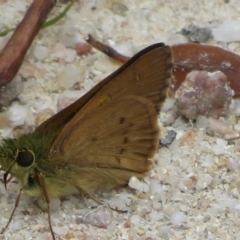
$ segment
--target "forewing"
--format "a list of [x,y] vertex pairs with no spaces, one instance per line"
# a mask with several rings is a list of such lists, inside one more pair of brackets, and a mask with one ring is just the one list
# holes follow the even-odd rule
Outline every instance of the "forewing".
[[160,43],[151,46],[141,51],[132,58],[118,70],[104,80],[92,89],[90,92],[67,108],[56,115],[48,122],[39,127],[40,130],[45,127],[50,128],[51,124],[60,125],[61,132],[56,139],[51,149],[51,153],[55,151],[72,128],[76,129],[76,125],[80,118],[87,113],[100,106],[107,104],[115,99],[120,99],[126,96],[133,95],[145,97],[152,102],[158,113],[166,97],[169,84],[170,84],[170,80],[172,65],[172,60],[170,47]]
[[[151,163],[148,159],[154,155],[158,146],[159,130],[157,122],[158,117],[152,102],[145,98],[137,96],[130,96],[115,100],[105,105],[97,108],[78,119],[75,125],[66,135],[61,145],[56,154],[62,155],[61,159],[71,165],[82,168],[87,167],[94,168],[117,169],[123,169],[138,172],[144,172],[150,169]],[[62,165],[62,162],[57,163]]]

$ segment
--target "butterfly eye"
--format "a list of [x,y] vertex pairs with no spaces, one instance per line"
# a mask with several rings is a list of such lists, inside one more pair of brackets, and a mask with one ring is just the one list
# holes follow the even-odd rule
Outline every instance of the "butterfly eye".
[[28,167],[32,165],[34,163],[35,159],[34,153],[30,150],[24,149],[24,151],[19,151],[17,156],[16,158],[16,162],[17,162],[19,166],[24,167]]

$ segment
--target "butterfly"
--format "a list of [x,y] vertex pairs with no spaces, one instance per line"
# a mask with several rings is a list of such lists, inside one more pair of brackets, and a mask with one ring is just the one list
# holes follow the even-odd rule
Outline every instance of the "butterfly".
[[134,56],[125,64],[94,87],[81,98],[44,122],[33,132],[23,135],[16,139],[5,139],[0,149],[0,166],[5,172],[3,181],[6,187],[9,174],[17,179],[22,185],[12,214],[4,231],[8,226],[18,205],[22,190],[27,196],[44,197],[47,203],[48,217],[50,229],[53,239],[56,239],[51,224],[49,204],[50,199],[65,196],[79,192],[91,196],[92,192],[104,189],[108,189],[127,184],[131,176],[143,177],[145,173],[151,169],[152,164],[150,160],[157,151],[160,131],[158,124],[158,114],[166,98],[170,83],[172,67],[172,55],[170,47],[162,43],[158,43],[145,48]]

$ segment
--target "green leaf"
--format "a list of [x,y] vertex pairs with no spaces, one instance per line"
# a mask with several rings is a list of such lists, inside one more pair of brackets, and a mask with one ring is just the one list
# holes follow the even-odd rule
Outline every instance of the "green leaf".
[[0,37],[4,37],[5,36],[10,32],[15,30],[15,28],[11,28],[11,29],[4,30],[3,32],[0,32]]
[[54,18],[50,20],[44,22],[41,28],[44,29],[42,28],[46,28],[54,24],[64,17],[73,5],[74,3],[74,1],[71,2],[71,3],[67,5],[67,6],[62,13],[61,13]]

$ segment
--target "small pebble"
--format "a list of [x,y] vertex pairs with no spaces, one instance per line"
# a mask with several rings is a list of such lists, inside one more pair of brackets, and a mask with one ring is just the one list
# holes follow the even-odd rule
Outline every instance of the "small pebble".
[[216,141],[217,145],[222,146],[220,147],[224,147],[228,145],[228,142],[226,140],[219,138],[217,138]]
[[90,52],[91,51],[91,47],[88,43],[84,42],[77,42],[75,45],[75,49],[78,55],[81,56],[86,54]]
[[5,107],[9,106],[11,102],[15,99],[22,93],[24,86],[22,81],[20,77],[18,76],[16,76],[12,81],[2,88],[0,88],[0,107]]
[[229,85],[229,83],[226,78],[225,74],[219,71],[212,73],[205,71],[192,71],[187,75],[185,80],[176,92],[175,96],[177,100],[177,104],[180,110],[184,116],[190,119],[197,119],[198,115],[202,115],[208,117],[219,118],[220,116],[224,116],[228,112],[230,103],[232,102],[233,92]]
[[68,227],[61,227],[53,226],[53,230],[55,234],[59,235],[63,235],[68,234],[66,233],[70,230],[69,229]]
[[33,54],[38,61],[41,61],[48,57],[49,53],[49,51],[47,47],[43,46],[36,46],[33,51]]
[[83,215],[80,215],[76,217],[76,223],[78,224],[82,223],[86,224],[90,224],[95,227],[100,228],[107,228],[112,222],[112,211],[108,208],[104,206],[101,206],[96,209],[91,211]]
[[173,225],[179,226],[186,222],[188,217],[187,216],[185,213],[181,212],[174,212],[172,215],[171,220],[170,220]]
[[238,20],[225,20],[220,26],[213,31],[213,35],[215,40],[218,41],[227,42],[240,41],[240,21]]
[[206,129],[208,126],[208,121],[206,117],[201,115],[199,115],[196,120],[196,125],[199,129],[200,128]]
[[169,130],[166,136],[160,138],[160,144],[164,146],[170,145],[175,139],[177,134],[174,130]]
[[192,42],[196,43],[196,42],[200,43],[204,43],[208,41],[208,40],[212,38],[212,33],[210,28],[203,27],[199,27],[194,25],[190,25],[187,27],[182,29],[181,33],[185,36]]
[[130,187],[139,191],[145,192],[149,192],[149,185],[140,181],[135,177],[131,177],[128,184],[129,186]]
[[72,103],[79,99],[80,97],[84,95],[85,91],[71,91],[67,90],[65,91],[60,94],[59,95],[57,101],[57,112],[58,112],[70,105]]
[[26,106],[21,105],[17,103],[13,103],[9,109],[9,123],[12,128],[20,127],[25,126],[34,126],[35,122],[35,118],[31,110]]
[[221,136],[225,136],[225,135],[229,134],[229,135],[233,133],[233,131],[230,125],[220,120],[212,118],[208,118],[209,129],[215,133]]

